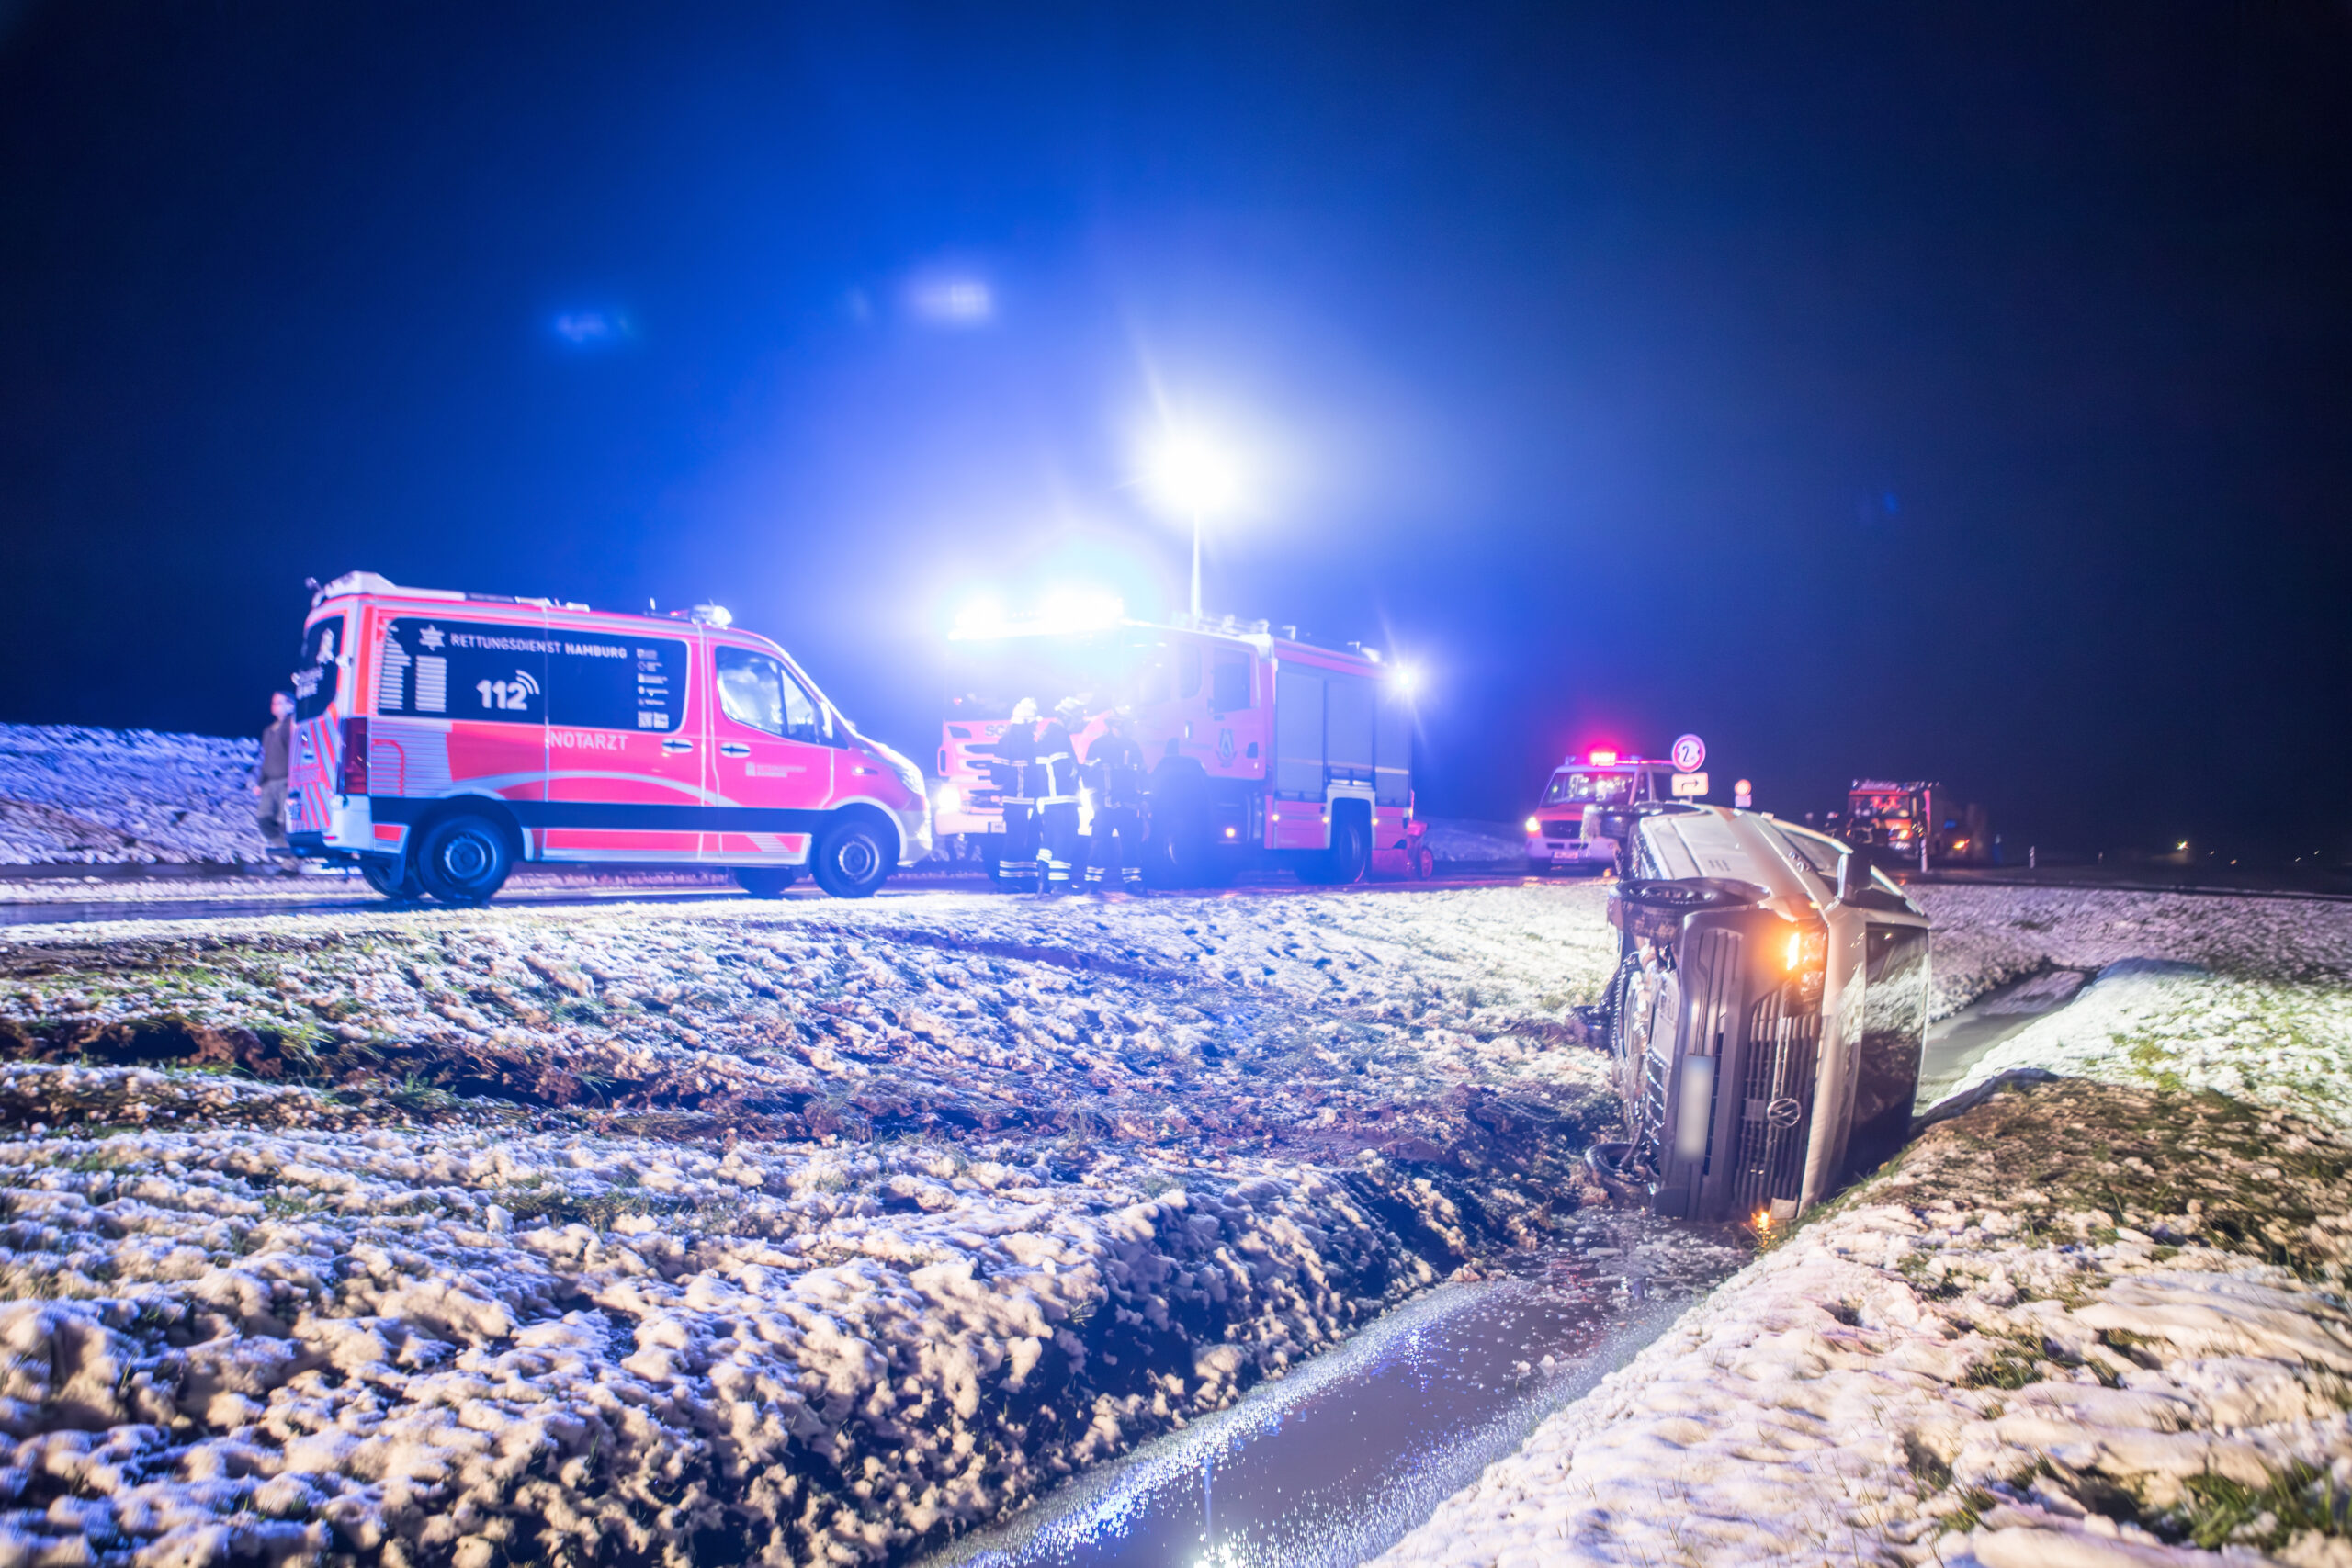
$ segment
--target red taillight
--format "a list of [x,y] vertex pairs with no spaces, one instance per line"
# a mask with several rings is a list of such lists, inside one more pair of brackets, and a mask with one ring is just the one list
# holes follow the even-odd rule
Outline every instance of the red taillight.
[[342,750],[338,781],[338,792],[346,795],[364,795],[369,793],[368,740],[368,720],[365,717],[347,717],[342,723]]

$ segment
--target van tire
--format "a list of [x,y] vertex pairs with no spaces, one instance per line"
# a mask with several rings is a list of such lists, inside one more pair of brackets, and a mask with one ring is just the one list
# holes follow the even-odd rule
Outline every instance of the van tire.
[[732,873],[733,878],[747,896],[759,898],[774,898],[782,897],[797,879],[797,871],[791,867],[762,867],[758,868],[736,868]]
[[424,890],[440,901],[464,907],[487,904],[506,881],[514,863],[513,846],[506,829],[486,815],[463,810],[443,818],[424,830],[416,854],[416,874]]
[[415,901],[424,897],[424,886],[413,865],[404,853],[400,855],[364,854],[358,857],[362,877],[371,888],[387,898],[398,901]]
[[892,836],[863,812],[838,818],[820,834],[811,861],[812,874],[819,886],[831,897],[846,898],[869,897],[881,887],[894,867]]

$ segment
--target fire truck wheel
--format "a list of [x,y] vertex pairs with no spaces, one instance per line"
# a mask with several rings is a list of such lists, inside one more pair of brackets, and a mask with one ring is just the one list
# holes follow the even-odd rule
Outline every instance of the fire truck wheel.
[[849,816],[836,821],[820,834],[812,861],[812,874],[822,890],[836,897],[854,898],[870,897],[880,888],[892,868],[891,845],[887,832],[864,817]]
[[512,867],[513,854],[505,831],[489,818],[469,811],[445,818],[426,830],[417,854],[417,873],[424,889],[440,901],[461,905],[486,904],[503,886]]
[[372,854],[360,856],[361,875],[370,887],[386,897],[397,900],[415,900],[424,897],[424,888],[414,868],[404,856],[397,857]]
[[1298,874],[1300,881],[1319,886],[1349,885],[1363,879],[1369,857],[1368,836],[1360,817],[1344,809],[1336,814],[1331,824],[1330,848],[1303,863]]
[[797,873],[791,867],[773,867],[769,868],[738,868],[733,873],[734,879],[747,895],[753,897],[771,898],[781,897],[797,880]]

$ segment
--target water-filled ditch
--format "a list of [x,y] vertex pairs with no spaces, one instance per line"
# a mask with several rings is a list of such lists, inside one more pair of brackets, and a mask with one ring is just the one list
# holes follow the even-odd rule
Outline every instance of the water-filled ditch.
[[1538,1423],[1623,1364],[1749,1255],[1734,1235],[1654,1221],[1635,1213],[1593,1211],[1568,1246],[1516,1255],[1488,1280],[1445,1284],[1227,1410],[1159,1438],[1063,1487],[1010,1523],[973,1536],[926,1560],[926,1568],[1088,1568],[1116,1563],[1125,1568],[1309,1568],[1356,1563],[1391,1544],[1492,1461],[1516,1450]]

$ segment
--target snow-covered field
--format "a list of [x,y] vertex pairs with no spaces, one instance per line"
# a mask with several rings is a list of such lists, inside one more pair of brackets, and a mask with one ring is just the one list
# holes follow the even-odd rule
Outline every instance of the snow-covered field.
[[0,726],[0,864],[143,863],[260,862],[266,852],[254,818],[253,778],[258,757],[258,740],[61,726]]
[[16,1367],[0,1426],[19,1439],[10,1529],[22,1551],[80,1535],[110,1551],[381,1550],[390,1560],[876,1560],[1002,1512],[1051,1483],[1314,1353],[1480,1252],[1550,1232],[1589,1200],[1575,1156],[1610,1111],[1596,1058],[1569,1039],[1567,1007],[1596,991],[1610,952],[1589,887],[1061,904],[949,894],[870,904],[749,904],[261,918],[196,924],[19,929],[0,950],[0,1118],[6,1119],[6,1335]]
[[[1616,1112],[1570,1009],[1598,994],[1612,952],[1596,884],[1041,904],[975,892],[878,900],[394,911],[16,929],[0,939],[0,1270],[5,1272],[0,1556],[203,1561],[334,1550],[400,1562],[886,1561],[1019,1506],[1056,1480],[1238,1396],[1485,1252],[1564,1233],[1591,1190],[1576,1157]],[[2352,1152],[2284,1111],[2178,1097],[2145,1055],[2193,1040],[2214,1065],[2293,1058],[2312,1085],[2263,1096],[2325,1116],[2352,967],[2352,908],[2047,889],[1926,888],[1939,930],[1940,1010],[2040,964],[2196,964],[2154,981],[2242,987],[2243,1025],[2189,998],[2129,1002],[2125,968],[2041,1024],[2081,1070],[2120,1081],[2006,1096],[1946,1130],[1765,1258],[1597,1395],[1558,1416],[1392,1562],[2160,1562],[2152,1540],[2244,1528],[2281,1551],[2307,1512],[2290,1462],[2342,1462],[2352,1326],[2336,1314]]]

